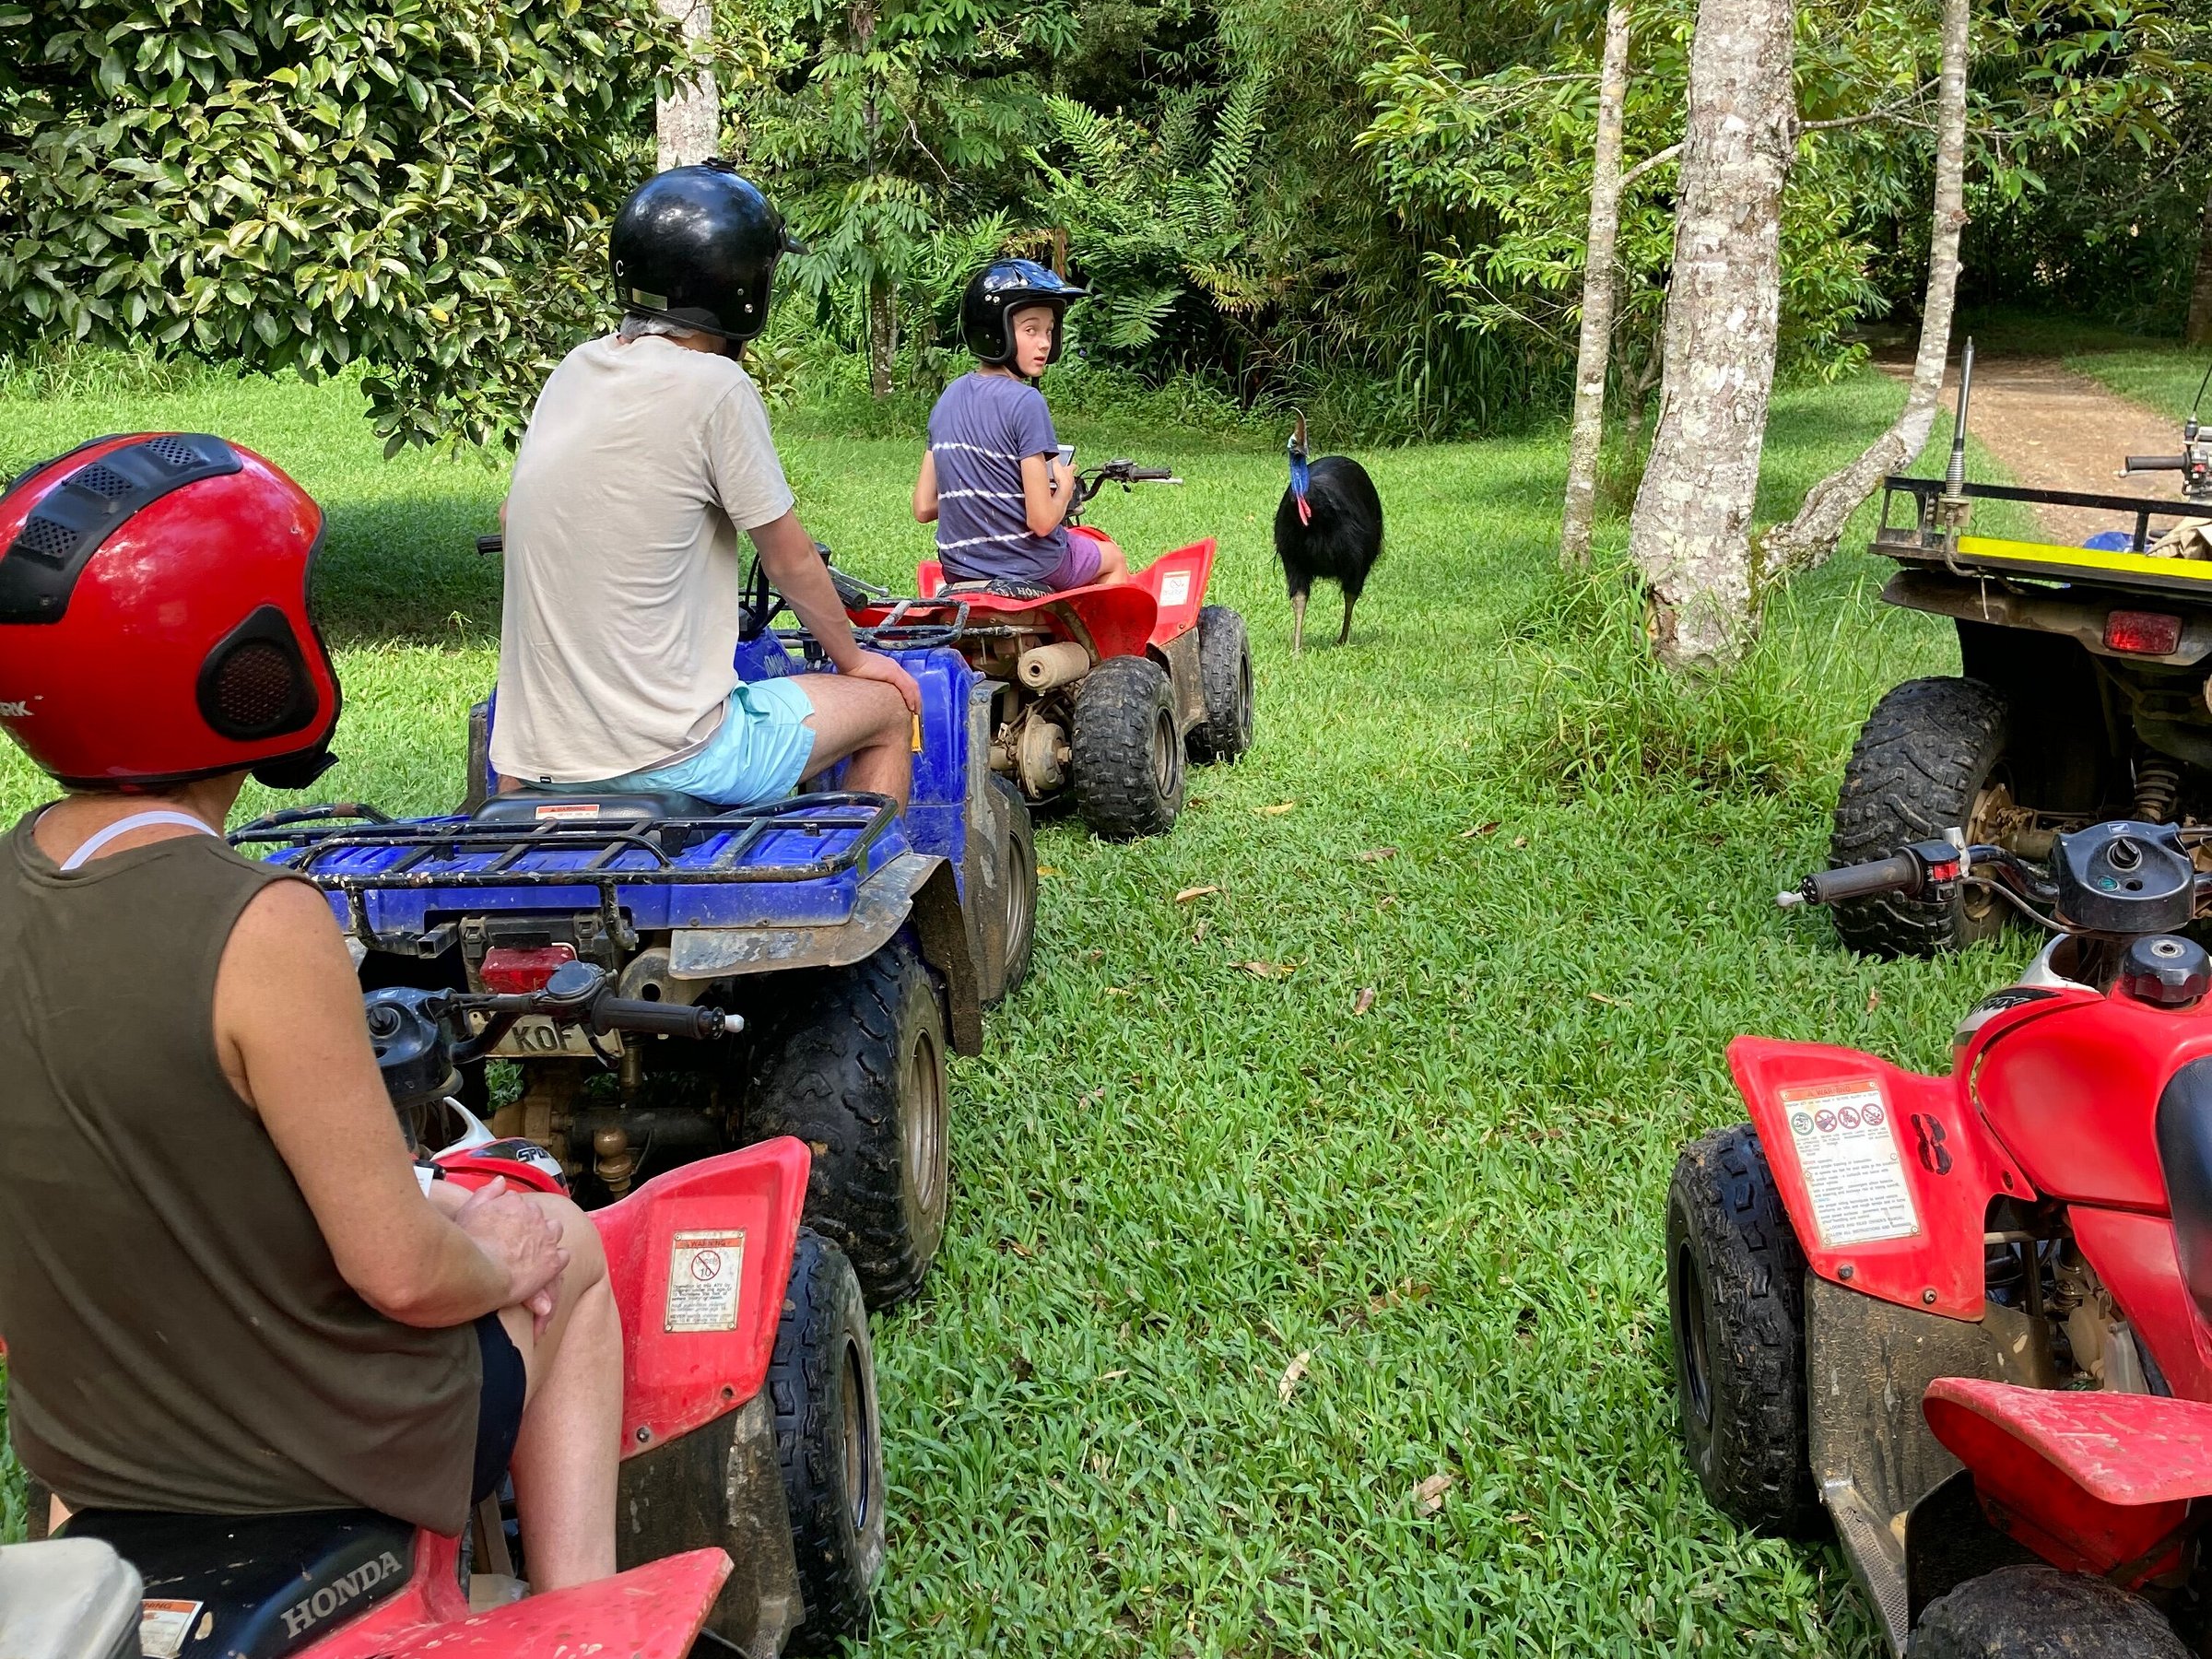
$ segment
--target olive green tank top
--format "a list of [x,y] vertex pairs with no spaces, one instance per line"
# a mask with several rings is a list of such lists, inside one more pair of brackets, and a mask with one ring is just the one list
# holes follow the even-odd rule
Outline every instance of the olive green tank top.
[[481,1364],[473,1329],[416,1330],[380,1315],[346,1284],[288,1167],[220,1066],[212,1006],[219,959],[241,912],[279,873],[239,856],[215,836],[186,836],[114,853],[65,874],[36,849],[31,815],[17,825],[0,864],[0,1337],[7,1346],[7,1422],[20,1461],[72,1506],[243,1514],[363,1506],[452,1534],[465,1521]]

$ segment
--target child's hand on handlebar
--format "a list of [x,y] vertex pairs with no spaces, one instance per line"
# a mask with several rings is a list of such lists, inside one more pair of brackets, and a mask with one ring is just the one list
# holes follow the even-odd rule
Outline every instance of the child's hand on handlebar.
[[863,651],[850,666],[841,665],[840,671],[854,678],[878,681],[897,690],[912,714],[919,715],[922,711],[922,695],[917,682],[897,661],[883,653]]
[[453,1220],[508,1277],[508,1287],[500,1305],[525,1307],[533,1315],[535,1335],[541,1335],[556,1307],[559,1278],[571,1258],[560,1241],[560,1228],[547,1212],[522,1194],[510,1191],[503,1178],[496,1177],[474,1194],[453,1215]]

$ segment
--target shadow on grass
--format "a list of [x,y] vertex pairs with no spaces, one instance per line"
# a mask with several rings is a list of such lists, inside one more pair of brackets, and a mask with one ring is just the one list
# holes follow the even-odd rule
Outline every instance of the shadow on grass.
[[502,571],[499,558],[477,556],[474,539],[497,526],[483,512],[481,483],[473,480],[449,496],[429,488],[409,499],[333,497],[324,502],[329,531],[313,582],[317,616],[332,646],[481,643],[498,638]]

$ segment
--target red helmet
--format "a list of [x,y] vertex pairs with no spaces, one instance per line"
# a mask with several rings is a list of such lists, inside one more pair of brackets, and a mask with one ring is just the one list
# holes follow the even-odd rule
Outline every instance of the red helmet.
[[297,484],[262,457],[207,434],[135,434],[100,439],[29,470],[0,496],[0,725],[44,769],[69,787],[133,789],[167,785],[243,769],[274,787],[302,788],[325,770],[341,701],[335,673],[307,609],[308,574],[324,530],[321,510]]

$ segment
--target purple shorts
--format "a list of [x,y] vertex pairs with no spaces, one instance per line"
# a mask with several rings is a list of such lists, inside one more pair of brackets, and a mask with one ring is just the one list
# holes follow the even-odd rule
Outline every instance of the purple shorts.
[[1044,580],[1044,584],[1056,591],[1064,591],[1089,584],[1097,579],[1102,564],[1100,544],[1107,538],[1083,526],[1070,526],[1067,530],[1067,550],[1058,566]]

